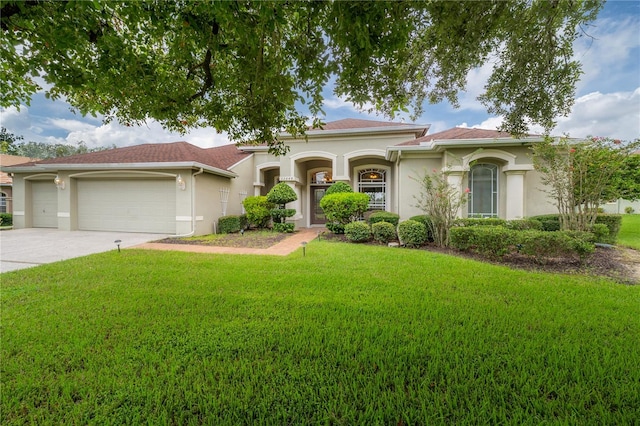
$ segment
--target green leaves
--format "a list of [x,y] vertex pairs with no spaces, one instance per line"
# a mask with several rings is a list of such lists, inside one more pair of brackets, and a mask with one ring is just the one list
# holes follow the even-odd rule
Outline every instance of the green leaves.
[[457,94],[465,89],[468,72],[490,60],[495,64],[482,100],[490,112],[505,116],[505,129],[516,135],[523,134],[530,123],[552,128],[555,117],[569,112],[581,65],[571,58],[578,26],[594,19],[602,4],[595,0],[450,2],[408,2],[386,1],[366,2],[184,1],[167,2],[54,2],[1,2],[2,39],[0,45],[0,68],[3,74],[0,106],[25,104],[39,88],[32,76],[43,76],[52,87],[47,94],[54,98],[63,96],[83,114],[101,114],[132,125],[153,118],[169,129],[179,131],[206,126],[229,132],[232,139],[249,143],[268,143],[272,154],[284,154],[287,148],[276,136],[282,131],[304,136],[308,118],[295,109],[298,102],[305,104],[314,118],[322,114],[323,88],[331,78],[335,79],[335,93],[362,108],[370,107],[391,117],[411,107],[414,119],[422,113],[425,101],[458,103]]

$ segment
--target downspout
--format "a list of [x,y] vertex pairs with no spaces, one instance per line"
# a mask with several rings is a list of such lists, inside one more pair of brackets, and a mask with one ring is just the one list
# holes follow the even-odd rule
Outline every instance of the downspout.
[[396,200],[397,208],[396,212],[399,216],[400,214],[400,187],[401,187],[400,183],[401,179],[400,168],[400,164],[401,150],[398,150],[398,152],[396,162]]
[[[192,225],[192,229],[189,233],[185,234],[173,235],[172,237],[176,238],[181,237],[187,237],[191,236],[195,233],[196,221],[195,209],[196,205],[196,183],[195,176],[203,173],[204,171],[202,167],[198,172],[191,174],[191,207]],[[215,222],[214,225],[215,228]]]

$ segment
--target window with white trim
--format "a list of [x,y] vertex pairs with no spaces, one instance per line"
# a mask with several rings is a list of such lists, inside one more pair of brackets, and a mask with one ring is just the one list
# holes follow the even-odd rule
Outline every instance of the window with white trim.
[[380,169],[366,169],[360,171],[358,175],[358,191],[366,194],[370,197],[369,206],[369,210],[386,210],[387,189],[386,174],[386,170]]
[[6,213],[7,211],[7,200],[8,198],[6,193],[2,192],[0,192],[0,213]]
[[477,164],[471,167],[469,174],[469,187],[470,191],[469,195],[468,212],[468,216],[472,218],[498,217],[498,167],[493,164]]

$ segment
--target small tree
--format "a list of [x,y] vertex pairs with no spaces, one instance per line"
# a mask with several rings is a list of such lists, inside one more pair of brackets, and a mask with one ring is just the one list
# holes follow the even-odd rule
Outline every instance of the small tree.
[[290,186],[283,182],[281,182],[274,186],[267,195],[267,201],[276,205],[276,208],[271,210],[271,216],[273,219],[275,230],[281,232],[292,232],[294,228],[294,224],[290,223],[289,224],[285,223],[287,218],[295,215],[296,211],[295,209],[285,209],[286,204],[297,200],[297,196],[294,190]]
[[551,138],[547,137],[544,142],[534,145],[533,150],[533,161],[535,169],[542,174],[541,181],[546,187],[545,191],[554,202],[559,212],[561,229],[567,230],[590,231],[595,223],[599,206],[605,202],[625,196],[625,176],[633,176],[636,171],[625,174],[627,165],[632,163],[629,158],[632,152],[640,147],[640,140],[628,143],[608,138],[595,137],[587,140],[578,142],[563,138],[556,142]]
[[457,216],[459,210],[467,201],[469,189],[462,191],[458,188],[453,187],[448,181],[445,173],[434,170],[432,174],[426,173],[421,178],[414,178],[421,186],[421,190],[417,199],[417,207],[421,209],[430,219],[428,225],[435,244],[442,247],[448,246],[450,241],[449,231],[453,224]]

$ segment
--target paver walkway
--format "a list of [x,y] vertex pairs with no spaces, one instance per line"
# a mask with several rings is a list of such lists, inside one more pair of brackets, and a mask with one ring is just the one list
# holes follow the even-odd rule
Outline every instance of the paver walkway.
[[226,254],[244,254],[285,256],[302,247],[302,242],[309,242],[318,236],[318,232],[324,232],[325,228],[301,228],[291,236],[270,247],[265,249],[210,246],[196,245],[173,244],[153,243],[145,243],[131,248],[158,250],[179,251],[199,253]]

